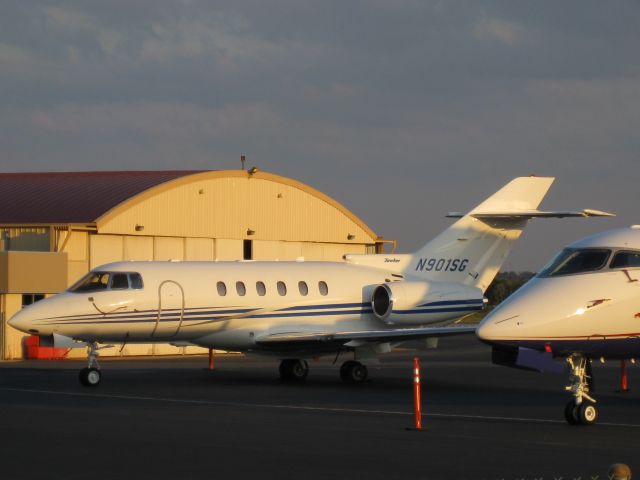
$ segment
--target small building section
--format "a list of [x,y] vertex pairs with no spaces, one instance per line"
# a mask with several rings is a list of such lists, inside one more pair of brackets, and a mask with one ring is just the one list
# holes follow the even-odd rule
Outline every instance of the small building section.
[[[299,259],[340,261],[346,253],[374,253],[382,250],[383,241],[361,220],[335,200],[300,182],[273,174],[232,170],[219,171],[70,172],[66,173],[0,173],[0,359],[22,358],[24,335],[7,325],[7,320],[22,307],[65,288],[93,268],[106,263],[124,260],[291,260]],[[121,350],[116,348],[105,350],[104,355],[176,354],[200,351],[194,347],[175,347],[167,345],[127,345]]]

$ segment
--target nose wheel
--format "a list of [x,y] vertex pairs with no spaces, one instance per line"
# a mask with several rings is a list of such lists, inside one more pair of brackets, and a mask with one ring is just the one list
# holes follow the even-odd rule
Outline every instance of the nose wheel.
[[97,342],[93,342],[88,345],[88,366],[79,371],[79,380],[82,385],[88,387],[94,387],[100,384],[102,376],[97,358],[99,354],[98,353],[99,348]]
[[593,377],[588,359],[582,355],[572,355],[566,359],[571,369],[571,384],[565,388],[571,392],[574,398],[566,405],[564,413],[568,423],[572,425],[592,425],[597,421],[598,413],[596,406],[596,401],[590,394],[590,390],[593,390]]
[[79,371],[79,377],[80,383],[84,386],[91,387],[99,385],[101,381],[101,372],[96,368],[90,368],[86,367]]

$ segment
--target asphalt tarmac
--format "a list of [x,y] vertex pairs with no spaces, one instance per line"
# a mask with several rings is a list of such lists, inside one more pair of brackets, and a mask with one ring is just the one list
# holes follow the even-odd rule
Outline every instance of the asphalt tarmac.
[[639,366],[629,366],[630,393],[618,393],[619,363],[594,364],[600,419],[596,426],[570,426],[564,422],[563,409],[570,396],[563,391],[568,376],[521,371],[490,365],[490,349],[470,337],[442,339],[439,349],[421,352],[424,432],[406,430],[413,425],[412,400],[412,351],[385,356],[380,367],[369,367],[370,381],[362,385],[345,385],[339,380],[338,367],[331,358],[309,363],[311,370],[305,385],[292,385],[278,380],[276,360],[236,356],[217,356],[214,371],[206,371],[207,357],[102,360],[103,383],[94,389],[80,386],[76,373],[84,364],[77,361],[31,361],[0,363],[0,476],[4,479],[150,479],[253,478],[305,479],[420,479],[605,479],[609,464],[625,462],[640,476],[640,379]]

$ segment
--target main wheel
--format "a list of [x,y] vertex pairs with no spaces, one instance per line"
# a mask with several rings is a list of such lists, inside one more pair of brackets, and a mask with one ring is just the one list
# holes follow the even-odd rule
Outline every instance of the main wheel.
[[101,371],[95,368],[83,368],[79,373],[79,380],[83,386],[93,387],[99,385],[101,381]]
[[565,418],[567,422],[571,425],[575,425],[580,424],[577,415],[577,408],[575,400],[570,400],[567,404],[564,411]]
[[281,380],[301,382],[305,380],[308,374],[308,365],[306,361],[297,359],[286,359],[281,361],[279,369]]
[[341,378],[344,382],[354,384],[359,383],[363,383],[368,377],[368,372],[367,367],[359,362],[355,361],[346,361],[342,366],[340,370],[340,374]]
[[577,408],[577,417],[579,421],[582,425],[591,425],[595,423],[597,419],[598,415],[597,409],[593,403],[585,401]]

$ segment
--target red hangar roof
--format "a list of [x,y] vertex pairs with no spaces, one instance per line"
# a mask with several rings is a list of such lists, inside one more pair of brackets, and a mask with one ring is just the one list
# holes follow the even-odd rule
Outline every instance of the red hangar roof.
[[190,175],[203,172],[202,171],[129,171],[83,172],[15,173],[0,173],[0,224],[76,224],[93,223],[102,215],[117,205],[146,190],[166,182]]

